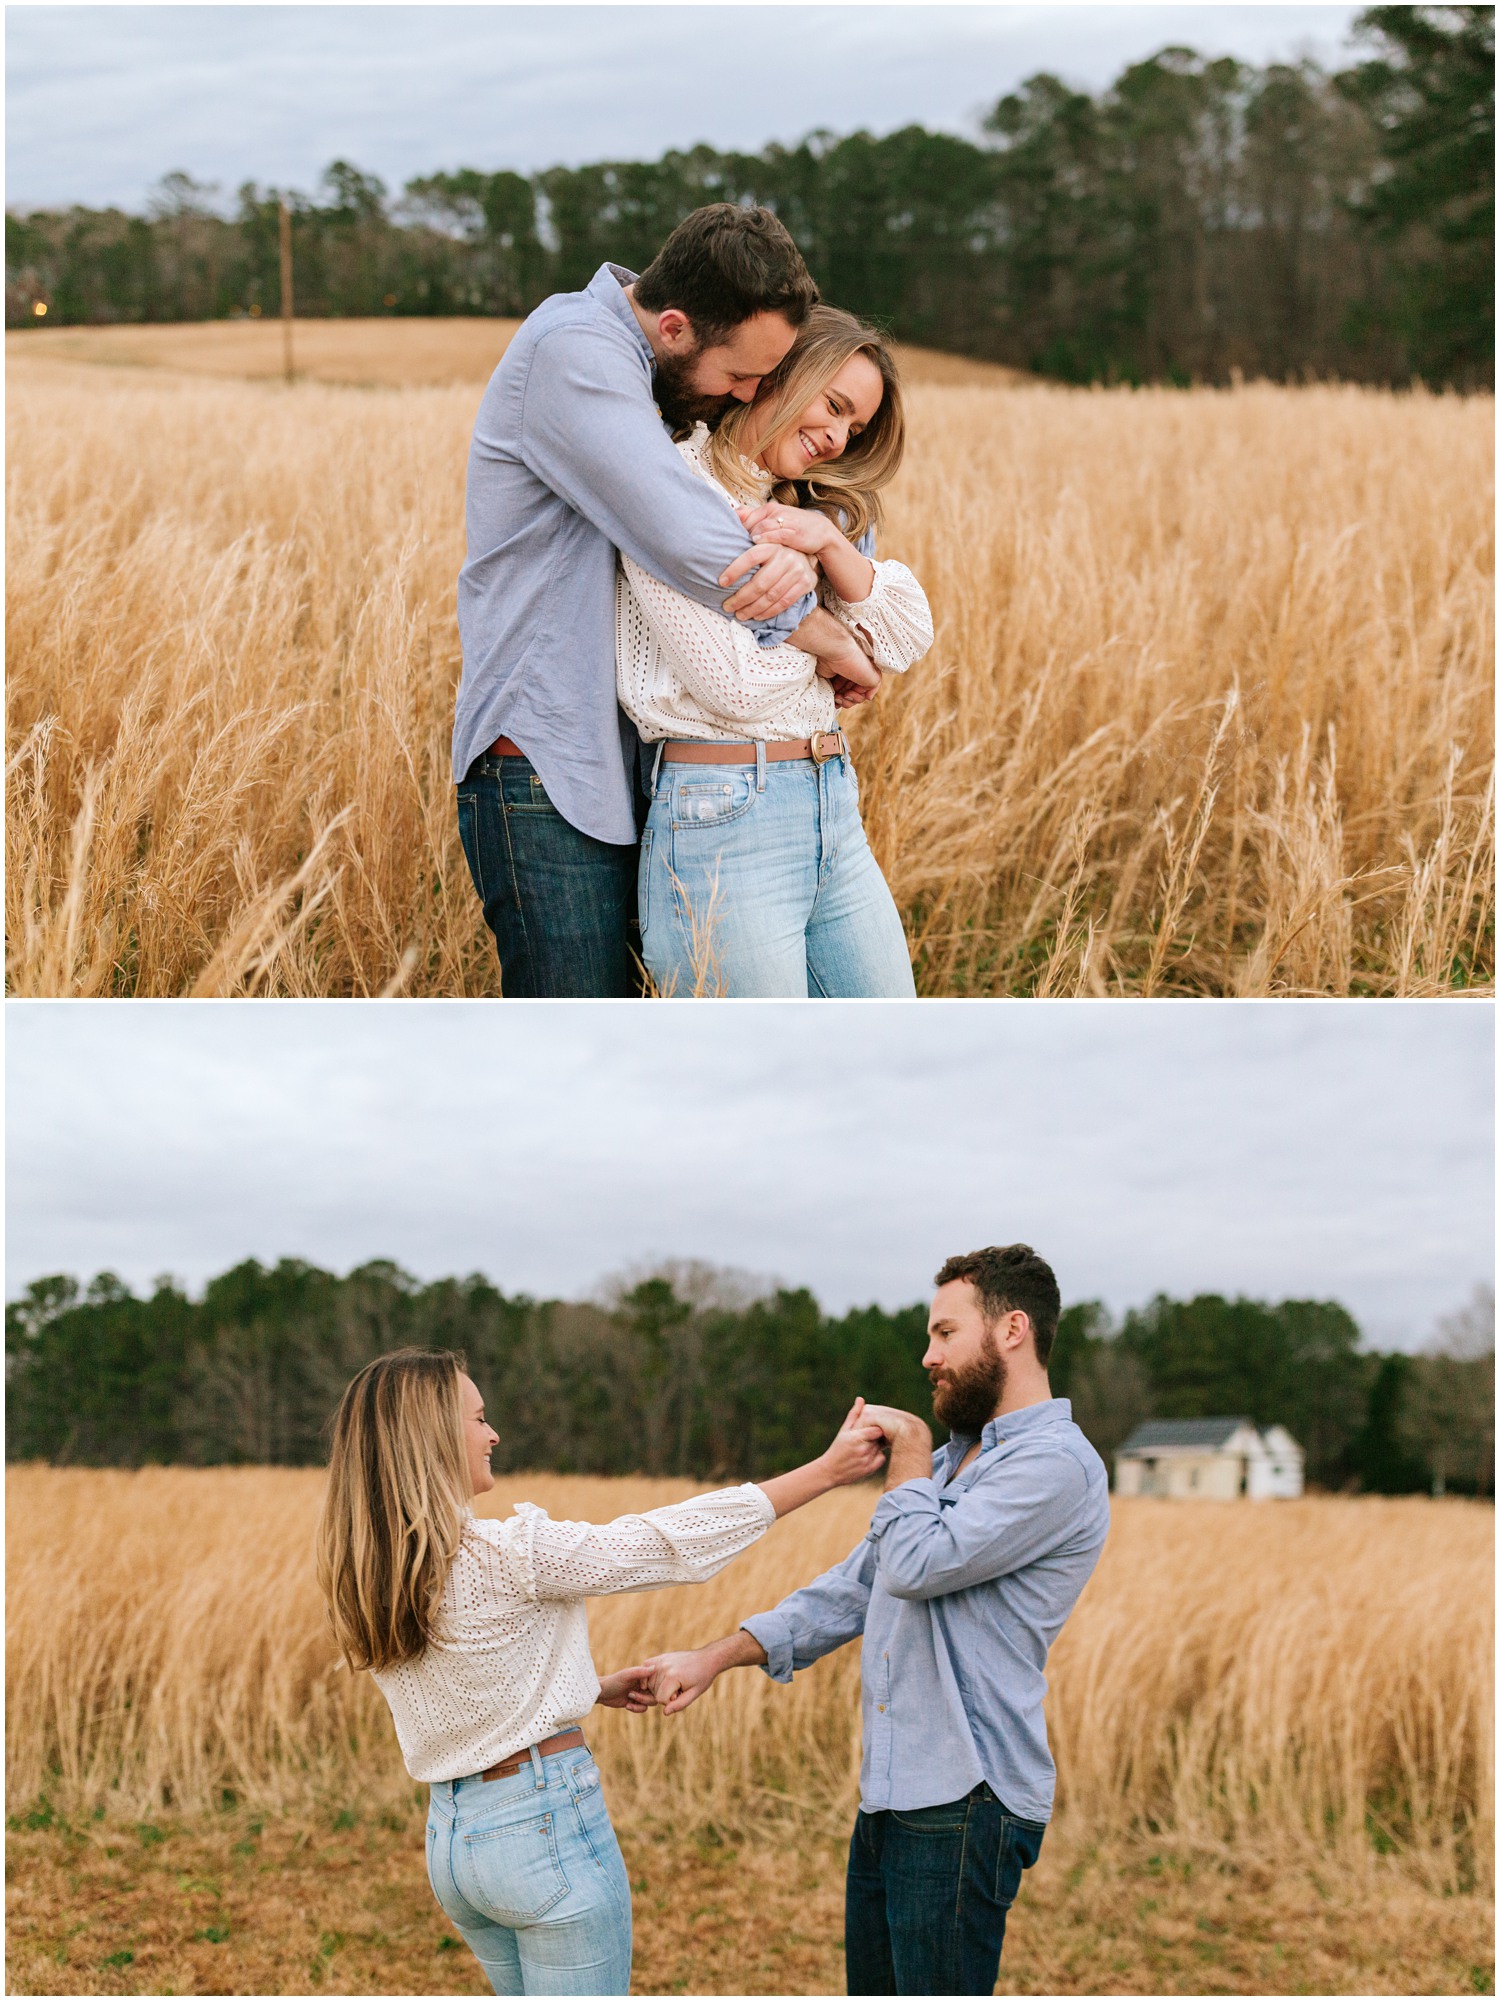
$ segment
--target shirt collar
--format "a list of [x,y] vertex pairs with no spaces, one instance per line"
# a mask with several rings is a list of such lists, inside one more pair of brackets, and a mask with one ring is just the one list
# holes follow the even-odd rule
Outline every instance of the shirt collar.
[[601,265],[585,290],[615,315],[634,338],[646,361],[648,368],[654,372],[656,361],[651,347],[629,302],[624,296],[624,287],[634,283],[638,275],[624,267],[608,261]]
[[[982,1451],[990,1450],[996,1445],[1062,1421],[1071,1421],[1071,1404],[1068,1398],[1054,1398],[990,1420],[984,1427],[979,1438]],[[954,1431],[950,1435],[950,1443],[960,1446],[960,1457],[975,1441],[974,1434]]]

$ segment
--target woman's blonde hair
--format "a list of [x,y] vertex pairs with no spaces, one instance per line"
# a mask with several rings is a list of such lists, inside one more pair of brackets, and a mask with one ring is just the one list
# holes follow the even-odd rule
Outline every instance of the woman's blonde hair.
[[736,406],[709,440],[707,465],[723,485],[754,498],[742,460],[749,457],[746,436],[757,436],[756,454],[762,454],[795,426],[803,411],[855,354],[867,354],[882,375],[881,403],[866,427],[837,460],[819,462],[805,481],[776,483],[771,496],[788,504],[804,505],[827,514],[852,541],[882,520],[879,493],[898,471],[905,448],[905,426],[899,375],[893,354],[883,334],[843,310],[821,304],[813,307],[780,365],[764,379],[753,404]]
[[352,1669],[390,1669],[418,1656],[430,1642],[446,1577],[460,1545],[471,1494],[460,1383],[465,1361],[456,1352],[405,1349],[383,1355],[365,1367],[347,1386],[332,1420],[328,1483],[317,1534],[317,1571],[339,1648]]

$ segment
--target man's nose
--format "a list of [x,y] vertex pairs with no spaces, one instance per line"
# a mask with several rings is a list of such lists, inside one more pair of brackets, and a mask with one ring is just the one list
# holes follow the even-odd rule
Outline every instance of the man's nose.
[[761,379],[757,378],[753,382],[740,384],[732,388],[730,393],[735,399],[747,404],[753,401],[759,389]]

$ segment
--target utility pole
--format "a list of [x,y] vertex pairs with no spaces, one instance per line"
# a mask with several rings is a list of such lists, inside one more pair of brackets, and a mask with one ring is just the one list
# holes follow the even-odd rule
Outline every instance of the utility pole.
[[293,272],[290,210],[284,197],[278,197],[279,219],[281,308],[283,335],[285,380],[289,386],[293,380]]

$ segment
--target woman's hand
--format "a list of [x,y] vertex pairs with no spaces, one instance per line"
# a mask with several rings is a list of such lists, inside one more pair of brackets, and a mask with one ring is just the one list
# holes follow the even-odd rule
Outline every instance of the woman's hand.
[[792,1471],[757,1482],[779,1517],[803,1505],[836,1487],[859,1480],[878,1470],[885,1455],[878,1428],[862,1425],[863,1400],[857,1398],[831,1445],[818,1458]]
[[821,1457],[821,1463],[833,1486],[842,1486],[869,1477],[883,1466],[885,1455],[884,1435],[880,1427],[869,1422],[864,1398],[856,1398],[833,1441]]
[[835,540],[844,541],[834,523],[823,512],[775,502],[737,508],[736,513],[754,541],[779,544],[817,558]]
[[774,501],[736,510],[749,533],[761,544],[774,544],[797,550],[816,562],[832,588],[844,602],[855,603],[867,599],[875,583],[875,566],[840,531],[834,522],[819,510],[798,508]]
[[654,1667],[650,1663],[614,1671],[600,1677],[600,1694],[597,1699],[599,1706],[626,1709],[632,1713],[643,1713],[654,1705],[655,1698],[650,1691]]

